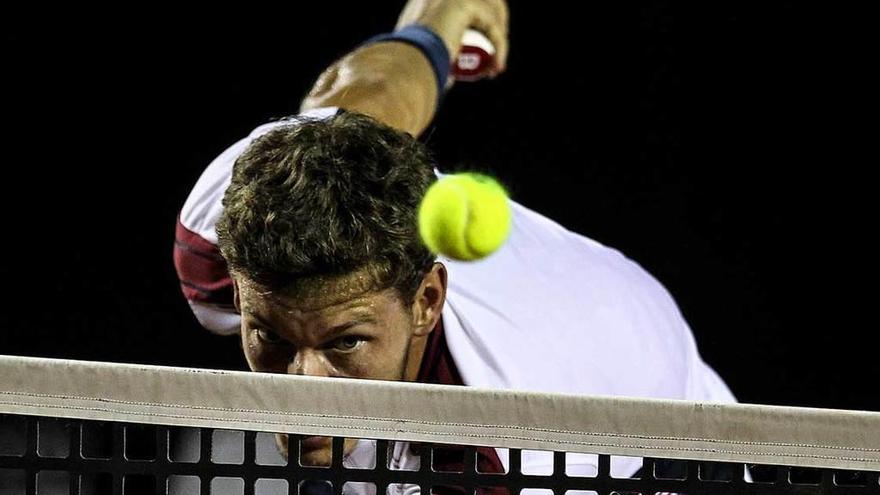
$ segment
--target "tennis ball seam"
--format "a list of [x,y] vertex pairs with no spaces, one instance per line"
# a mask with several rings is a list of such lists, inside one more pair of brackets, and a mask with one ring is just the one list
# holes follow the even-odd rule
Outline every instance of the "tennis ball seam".
[[512,217],[507,193],[501,185],[491,177],[480,174],[463,173],[445,176],[430,186],[419,208],[419,232],[425,245],[433,252],[457,260],[474,260],[483,258],[498,250],[509,237]]

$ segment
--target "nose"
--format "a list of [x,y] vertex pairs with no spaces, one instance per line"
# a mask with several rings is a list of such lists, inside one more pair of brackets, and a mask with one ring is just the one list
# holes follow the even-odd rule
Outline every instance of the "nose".
[[290,362],[286,373],[296,375],[325,377],[331,376],[326,361],[321,353],[311,350],[301,348]]

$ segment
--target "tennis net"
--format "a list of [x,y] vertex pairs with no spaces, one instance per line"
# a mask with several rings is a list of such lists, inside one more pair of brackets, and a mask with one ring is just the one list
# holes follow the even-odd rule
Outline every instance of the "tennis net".
[[731,405],[614,397],[590,397],[393,382],[336,379],[0,356],[0,494],[121,494],[368,495],[390,493],[575,495],[683,493],[688,494],[880,494],[880,413],[748,405]]

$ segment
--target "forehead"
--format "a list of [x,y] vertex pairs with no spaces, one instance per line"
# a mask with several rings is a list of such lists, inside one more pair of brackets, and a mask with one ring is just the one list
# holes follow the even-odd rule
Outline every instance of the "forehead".
[[236,277],[242,310],[246,312],[254,312],[281,311],[294,314],[336,312],[357,308],[371,308],[375,310],[399,300],[394,289],[375,290],[373,278],[363,271],[350,274],[334,276],[317,277],[279,289],[270,289],[245,277]]

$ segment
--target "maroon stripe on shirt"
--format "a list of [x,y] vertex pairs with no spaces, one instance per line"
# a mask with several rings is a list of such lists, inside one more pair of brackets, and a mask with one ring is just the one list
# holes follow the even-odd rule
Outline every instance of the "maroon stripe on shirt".
[[[465,385],[449,350],[445,337],[441,318],[431,333],[423,355],[417,381],[423,383],[451,385]],[[433,466],[436,471],[464,471],[464,447],[449,446],[442,448],[435,448],[433,455]],[[504,473],[504,468],[494,448],[477,447],[477,468],[479,472],[490,473]],[[500,486],[496,487],[478,487],[476,492],[480,495],[510,495],[509,489]],[[433,487],[432,493],[442,495],[459,495],[464,494],[464,489],[460,487]]]
[[228,272],[227,266],[217,247],[194,232],[186,228],[178,219],[176,227],[173,255],[174,263],[181,285],[182,291],[187,300],[218,305],[232,306],[233,298],[232,281]]

